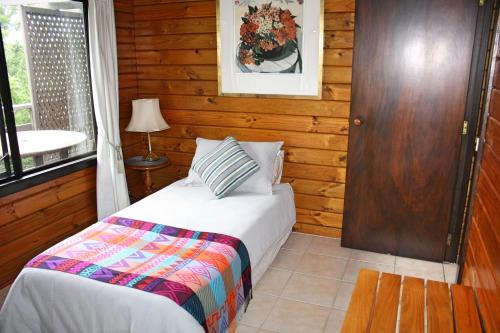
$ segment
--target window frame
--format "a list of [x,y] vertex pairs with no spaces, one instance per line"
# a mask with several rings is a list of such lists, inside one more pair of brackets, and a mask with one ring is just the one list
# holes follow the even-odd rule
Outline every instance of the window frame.
[[[9,138],[6,142],[10,149],[10,153],[5,158],[7,161],[6,166],[12,164],[12,169],[7,177],[0,179],[0,197],[14,193],[25,189],[66,175],[86,168],[95,166],[97,163],[97,154],[96,150],[49,164],[35,167],[25,171],[22,170],[22,159],[19,152],[16,127],[6,61],[2,33],[0,28],[0,81],[5,83],[0,88],[0,92],[1,98],[0,102],[3,107],[3,118],[0,113],[0,137],[0,142],[4,136],[3,125],[6,125],[7,129],[6,133]],[[97,143],[97,128],[92,90],[90,60],[88,26],[88,0],[71,0],[82,3],[84,28],[87,47],[87,60],[90,86],[91,112],[93,120],[94,134]]]

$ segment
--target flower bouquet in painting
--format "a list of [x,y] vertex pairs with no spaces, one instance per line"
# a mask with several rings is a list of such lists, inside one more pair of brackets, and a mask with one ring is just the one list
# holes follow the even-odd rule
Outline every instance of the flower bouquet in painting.
[[218,93],[223,96],[264,95],[268,97],[280,97],[292,95],[298,98],[320,98],[322,90],[323,30],[323,0],[217,0],[217,17]]
[[281,0],[276,5],[272,2],[253,5],[254,1],[235,1],[236,6],[243,6],[247,9],[241,17],[241,24],[239,28],[239,37],[237,55],[237,67],[244,73],[302,73],[301,42],[300,44],[301,27],[298,23],[303,1]]

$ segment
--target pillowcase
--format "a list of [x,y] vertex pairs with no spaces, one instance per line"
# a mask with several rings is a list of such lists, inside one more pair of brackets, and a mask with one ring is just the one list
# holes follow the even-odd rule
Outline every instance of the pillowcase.
[[217,146],[213,151],[204,156],[195,163],[191,169],[198,174],[202,180],[212,191],[217,199],[225,197],[260,169],[259,165],[251,158],[233,137],[227,137],[224,141]]
[[[239,142],[240,145],[251,158],[259,165],[260,169],[239,186],[234,192],[247,192],[261,194],[272,194],[272,185],[274,170],[274,165],[277,155],[284,142],[280,141],[278,142]],[[199,176],[191,169],[198,160],[216,148],[222,141],[218,140],[212,140],[201,138],[196,138],[197,147],[195,153],[186,183],[195,185],[203,183]]]
[[285,153],[284,150],[280,150],[277,155],[275,161],[274,165],[273,178],[273,184],[280,184],[281,182],[282,174],[283,170],[284,158]]

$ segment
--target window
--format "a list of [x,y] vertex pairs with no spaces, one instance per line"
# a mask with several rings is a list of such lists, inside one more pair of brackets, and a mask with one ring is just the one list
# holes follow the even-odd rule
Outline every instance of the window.
[[0,8],[0,102],[1,106],[0,121],[0,183],[8,181],[62,164],[96,154],[96,131],[93,113],[86,31],[86,17],[83,1],[25,1],[2,1]]

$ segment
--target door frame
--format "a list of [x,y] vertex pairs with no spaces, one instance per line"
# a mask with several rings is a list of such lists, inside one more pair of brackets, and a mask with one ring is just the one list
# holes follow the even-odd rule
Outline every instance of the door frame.
[[482,89],[484,81],[489,72],[488,49],[492,37],[494,38],[495,29],[492,25],[496,20],[493,15],[495,4],[499,0],[486,0],[482,6],[480,5],[478,10],[469,83],[464,120],[468,122],[467,133],[462,138],[459,153],[459,157],[455,188],[453,195],[451,216],[449,226],[448,236],[450,240],[446,245],[445,256],[444,260],[450,262],[457,262],[457,259],[467,222],[466,216],[469,205],[470,190],[469,185],[472,178],[473,161],[476,154],[476,138],[478,134],[478,125],[481,115],[486,110],[481,110],[481,105],[485,105],[484,101],[486,97]]

